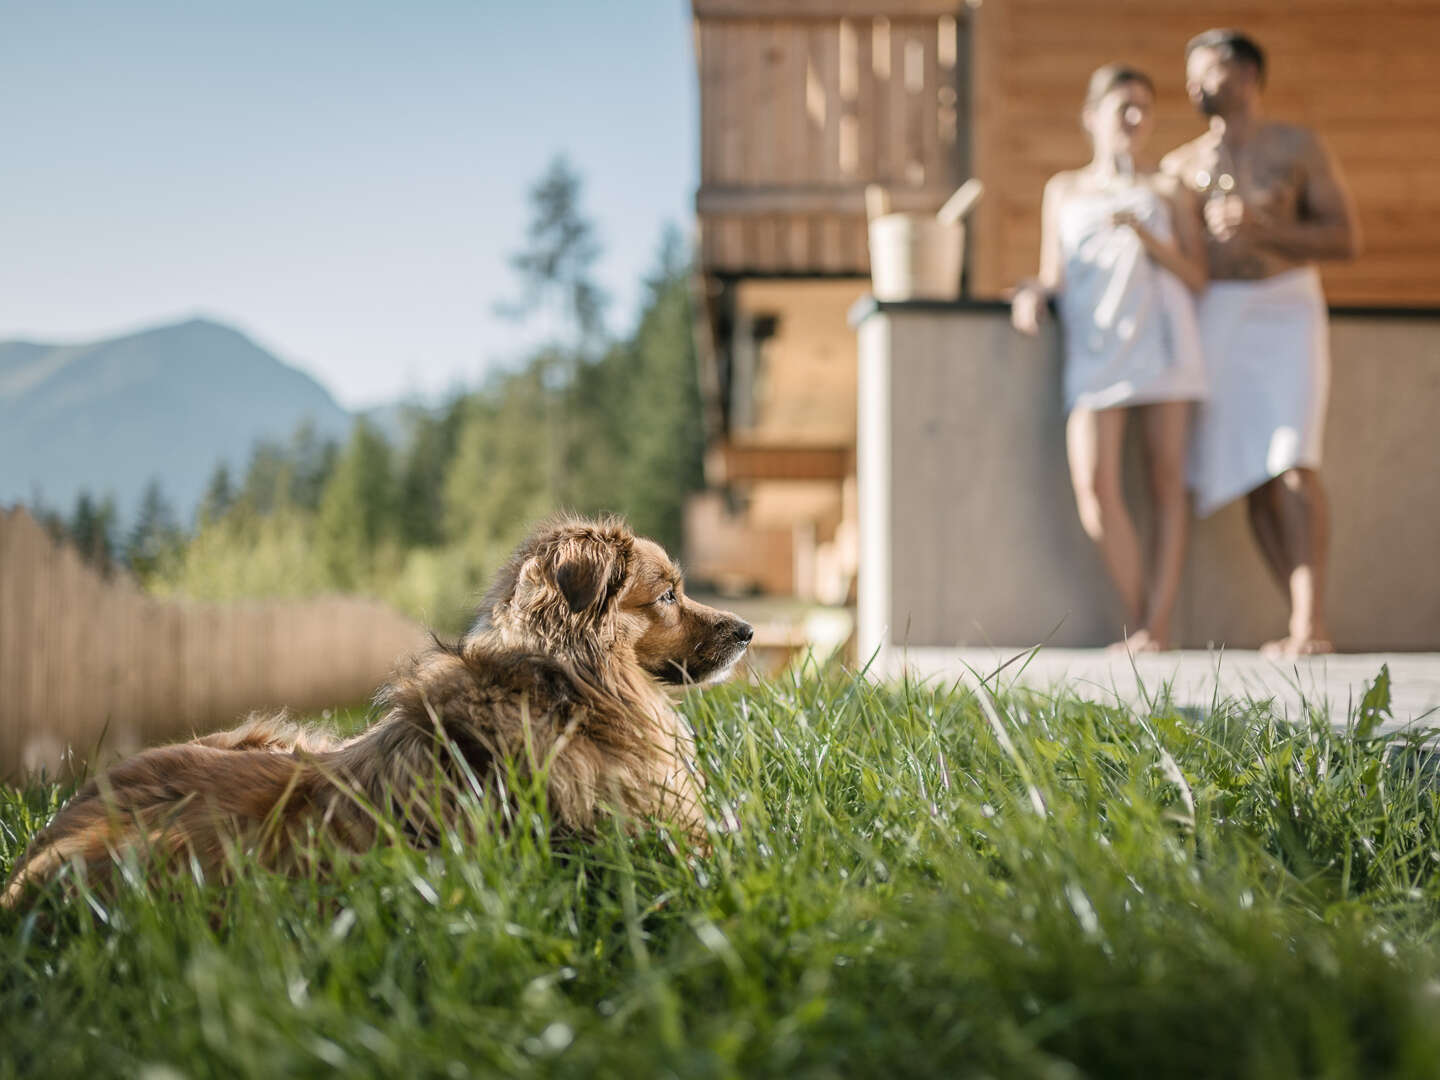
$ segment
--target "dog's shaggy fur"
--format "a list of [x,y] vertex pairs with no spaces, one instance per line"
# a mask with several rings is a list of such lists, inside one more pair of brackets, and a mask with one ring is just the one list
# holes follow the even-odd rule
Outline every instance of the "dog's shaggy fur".
[[231,848],[247,849],[276,870],[293,870],[305,860],[310,835],[327,834],[343,849],[360,851],[396,834],[420,846],[435,843],[442,829],[456,824],[464,791],[498,810],[508,797],[506,785],[543,774],[550,816],[557,830],[584,835],[610,813],[632,821],[660,818],[706,843],[693,739],[661,686],[722,678],[741,657],[753,634],[746,622],[686,598],[678,571],[660,547],[614,520],[568,520],[543,526],[517,549],[486,595],[474,628],[454,647],[439,645],[410,662],[377,697],[381,717],[356,737],[344,741],[276,717],[254,719],[236,729],[140,753],[85,784],[29,846],[0,899],[7,906],[72,863],[80,863],[90,882],[103,884],[127,849],[161,861],[194,860],[204,872],[223,875]]

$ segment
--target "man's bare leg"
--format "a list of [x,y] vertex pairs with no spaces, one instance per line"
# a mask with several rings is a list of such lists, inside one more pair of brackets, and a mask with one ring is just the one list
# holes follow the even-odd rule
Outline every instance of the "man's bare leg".
[[1282,538],[1277,505],[1277,495],[1273,480],[1250,492],[1247,497],[1247,509],[1249,525],[1254,539],[1273,581],[1288,601],[1290,575],[1293,568],[1289,562]]
[[1076,409],[1070,414],[1066,429],[1068,460],[1081,523],[1087,535],[1098,545],[1107,572],[1119,593],[1126,615],[1126,627],[1137,633],[1141,625],[1144,601],[1144,575],[1138,535],[1123,499],[1122,463],[1126,415],[1123,409],[1090,410]]
[[1144,644],[1150,649],[1165,650],[1171,648],[1171,624],[1182,575],[1190,528],[1190,503],[1185,481],[1185,463],[1192,404],[1188,402],[1165,402],[1142,407],[1141,414],[1156,528],[1154,542],[1154,575],[1146,605],[1144,630],[1148,639]]
[[1285,564],[1289,568],[1286,582],[1290,608],[1289,635],[1280,641],[1267,644],[1261,651],[1271,655],[1290,657],[1332,652],[1325,603],[1325,590],[1328,559],[1328,499],[1318,471],[1307,468],[1293,468],[1267,484]]

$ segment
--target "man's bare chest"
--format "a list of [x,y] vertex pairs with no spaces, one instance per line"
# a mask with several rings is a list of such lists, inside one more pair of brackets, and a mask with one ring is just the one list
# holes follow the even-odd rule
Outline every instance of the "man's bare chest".
[[1294,219],[1300,217],[1304,176],[1301,164],[1294,150],[1279,141],[1257,138],[1238,149],[1218,140],[1195,147],[1188,160],[1189,174],[1183,180],[1203,197],[1235,196],[1273,216]]

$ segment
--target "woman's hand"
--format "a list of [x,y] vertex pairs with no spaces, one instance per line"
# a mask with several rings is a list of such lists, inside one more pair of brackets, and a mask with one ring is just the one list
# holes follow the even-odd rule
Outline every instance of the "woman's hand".
[[1012,297],[1011,322],[1016,330],[1031,336],[1038,335],[1046,309],[1047,293],[1038,283],[1028,282],[1019,286]]
[[1131,210],[1122,209],[1114,212],[1111,216],[1111,224],[1115,227],[1130,227],[1143,241],[1148,233],[1148,229]]

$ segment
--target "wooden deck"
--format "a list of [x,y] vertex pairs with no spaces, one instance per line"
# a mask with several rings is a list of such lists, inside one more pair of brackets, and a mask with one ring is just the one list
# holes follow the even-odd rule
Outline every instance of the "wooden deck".
[[993,677],[1000,686],[1020,685],[1044,691],[1071,692],[1096,702],[1118,701],[1140,706],[1167,692],[1175,703],[1204,710],[1221,698],[1275,702],[1285,717],[1300,720],[1306,706],[1324,708],[1336,726],[1343,726],[1369,683],[1385,665],[1390,672],[1393,720],[1384,725],[1386,729],[1414,726],[1440,728],[1440,653],[1345,654],[1274,663],[1253,651],[1186,651],[1130,657],[1089,649],[1041,649],[1029,658],[1026,649],[997,647],[962,649],[917,648],[893,655],[877,666],[877,677],[898,677],[903,670],[918,678],[973,685],[981,677]]

